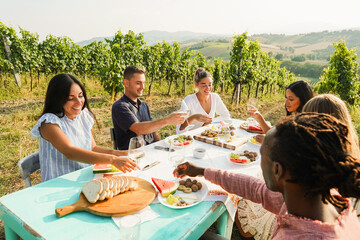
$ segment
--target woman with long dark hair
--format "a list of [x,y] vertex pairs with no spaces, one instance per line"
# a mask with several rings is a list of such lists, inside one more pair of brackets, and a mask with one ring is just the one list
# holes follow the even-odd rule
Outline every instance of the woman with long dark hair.
[[[298,113],[302,112],[302,109],[306,102],[310,100],[314,95],[311,86],[307,82],[302,80],[298,80],[298,81],[292,83],[286,88],[285,95],[285,105],[286,115],[289,115],[294,113]],[[266,133],[271,127],[266,122],[264,118],[260,112],[258,111],[249,111],[250,116],[254,117],[260,125],[261,126],[264,133]]]
[[51,79],[48,86],[46,94],[44,108],[40,118],[30,133],[33,137],[39,139],[39,153],[42,181],[46,181],[51,179],[97,163],[112,164],[119,169],[125,172],[130,171],[138,167],[135,162],[126,157],[127,151],[122,151],[106,149],[96,145],[92,132],[92,128],[94,124],[94,114],[91,112],[85,89],[78,79],[72,75],[68,74],[58,74]]

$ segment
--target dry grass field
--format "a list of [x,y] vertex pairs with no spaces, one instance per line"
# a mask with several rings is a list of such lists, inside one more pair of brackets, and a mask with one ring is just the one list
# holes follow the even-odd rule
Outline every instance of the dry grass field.
[[[8,88],[0,88],[0,192],[0,196],[24,189],[24,185],[19,173],[17,162],[22,158],[38,150],[38,142],[28,134],[36,122],[38,117],[42,110],[44,97],[47,83],[45,80],[40,81],[41,87],[36,86],[32,92],[30,92],[26,83],[21,91],[8,82]],[[97,144],[109,148],[113,146],[110,138],[109,129],[112,125],[111,114],[111,105],[108,94],[104,92],[97,80],[89,80],[85,83],[90,102],[90,107],[95,114],[100,126],[100,130],[94,126],[93,130]],[[153,119],[158,119],[167,115],[178,108],[183,96],[174,95],[168,96],[155,91],[151,96],[147,96],[145,91],[144,99],[149,105]],[[280,117],[284,115],[283,94],[279,93],[271,96],[266,96],[262,99],[260,99],[259,108],[266,119],[275,124]],[[231,93],[220,94],[226,105],[230,111],[233,118],[246,119],[248,116],[245,108],[246,100],[242,101],[239,106],[231,105]],[[169,126],[159,130],[160,136],[164,137],[175,133],[175,126]],[[40,172],[35,172],[32,177],[32,183],[36,184],[40,182]],[[5,239],[2,221],[0,219],[0,239]],[[233,239],[238,239],[238,232],[234,226]],[[356,122],[360,122],[360,117],[355,117],[357,109],[352,110]],[[191,94],[191,88],[187,93]],[[0,82],[2,87],[4,83]]]

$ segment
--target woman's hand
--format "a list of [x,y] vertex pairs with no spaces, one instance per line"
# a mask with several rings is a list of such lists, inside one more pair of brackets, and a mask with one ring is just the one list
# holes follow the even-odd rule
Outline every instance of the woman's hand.
[[182,178],[186,176],[194,177],[199,176],[203,176],[204,174],[205,169],[197,166],[188,162],[176,166],[178,167],[173,171],[173,174],[175,177]]
[[204,114],[196,114],[192,115],[189,119],[189,121],[193,122],[190,120],[196,120],[200,122],[202,122],[206,125],[211,123],[212,122],[212,118],[211,118]]
[[265,135],[263,134],[259,134],[254,137],[254,138],[258,143],[262,143],[264,139]]
[[126,157],[116,157],[112,160],[111,164],[113,165],[120,170],[124,172],[131,172],[131,171],[136,169],[140,169],[140,168],[136,163],[136,162]]
[[262,117],[261,113],[257,110],[253,111],[255,110],[249,110],[248,112],[250,116],[256,119],[257,120],[261,117]]

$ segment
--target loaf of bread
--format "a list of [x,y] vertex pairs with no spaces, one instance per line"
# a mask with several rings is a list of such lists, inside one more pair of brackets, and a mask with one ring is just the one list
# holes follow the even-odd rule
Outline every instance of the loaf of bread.
[[136,182],[131,180],[129,177],[123,176],[113,176],[111,177],[106,177],[93,180],[86,183],[82,188],[82,192],[86,198],[90,203],[95,203],[99,200],[109,199],[119,194],[123,193],[127,191],[132,191],[137,190],[138,186]]

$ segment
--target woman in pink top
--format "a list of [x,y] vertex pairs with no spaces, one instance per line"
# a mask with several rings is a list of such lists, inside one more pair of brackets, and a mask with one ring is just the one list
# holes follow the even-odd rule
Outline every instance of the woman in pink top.
[[[298,115],[288,117],[278,124],[267,133],[260,150],[261,154],[261,166],[265,181],[241,174],[208,168],[204,169],[188,163],[181,164],[174,171],[174,175],[181,178],[185,176],[203,176],[208,180],[223,187],[227,191],[238,195],[257,203],[262,203],[264,208],[276,214],[277,224],[273,233],[272,239],[360,239],[360,224],[350,202],[346,197],[360,198],[360,160],[349,153],[351,146],[347,140],[348,127],[330,115],[315,113],[303,113]],[[330,190],[336,188],[338,192]]]

